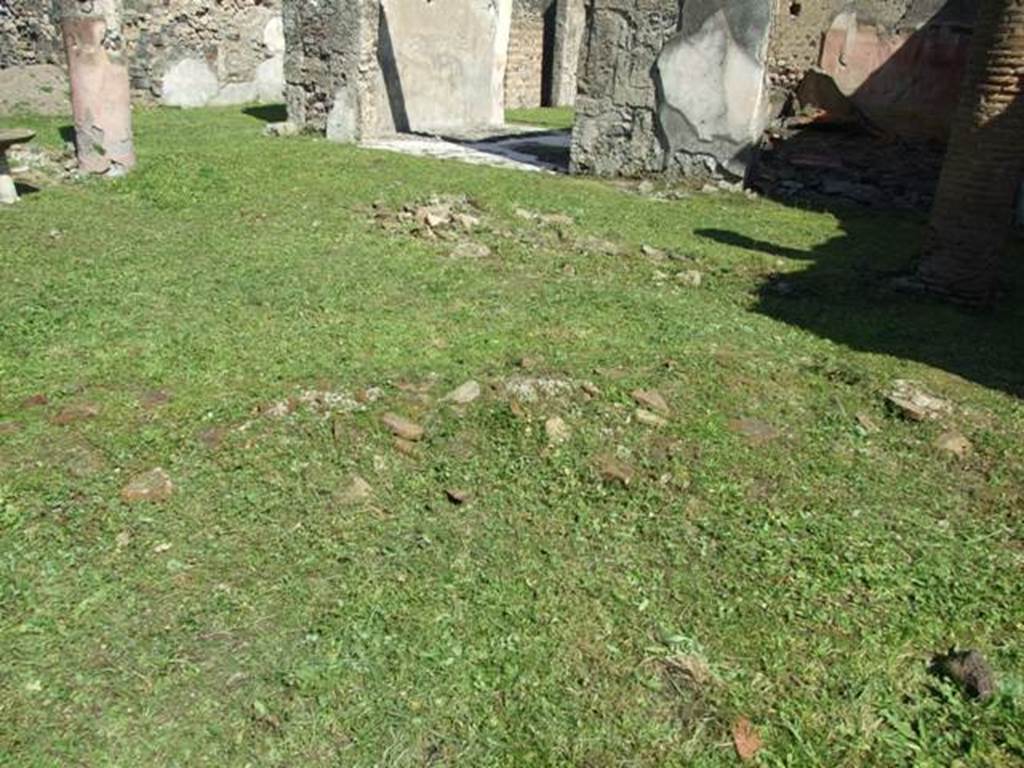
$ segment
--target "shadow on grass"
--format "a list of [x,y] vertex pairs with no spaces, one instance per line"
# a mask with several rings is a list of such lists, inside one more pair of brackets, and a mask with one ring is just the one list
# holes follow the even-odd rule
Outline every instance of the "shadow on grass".
[[16,191],[19,197],[25,197],[38,193],[42,190],[34,185],[19,181],[15,183]]
[[284,104],[268,104],[247,107],[241,111],[245,114],[254,117],[267,123],[282,122],[288,120],[287,109]]
[[[972,314],[926,297],[897,291],[895,277],[913,272],[925,238],[925,219],[876,214],[866,207],[852,207],[833,198],[821,201],[840,222],[843,234],[805,253],[724,230],[700,230],[697,234],[727,245],[808,262],[805,271],[771,276],[760,288],[755,311],[855,349],[928,364],[982,385],[1024,399],[1024,308],[1020,300],[1024,285],[1024,245],[1018,233],[1004,248],[1000,284],[1004,290],[991,314]],[[903,117],[901,132],[913,135],[929,121],[935,122],[926,133],[934,139],[945,135],[957,99],[958,59],[966,57],[965,26],[973,16],[972,7],[950,0],[935,13],[892,58],[882,64],[858,89],[857,94],[896,117]],[[805,131],[782,140],[780,150],[813,158],[811,171],[842,170],[840,189],[851,199],[883,211],[894,209],[894,197],[875,193],[881,181],[888,188],[910,190],[913,206],[924,213],[930,209],[942,162],[942,152],[886,141],[878,136],[872,146],[833,135],[820,142],[813,132]],[[1019,99],[983,127],[993,146],[1012,145],[1006,138],[1018,135],[1024,101]],[[1008,211],[977,205],[966,210],[980,222],[991,220],[997,227]],[[934,81],[933,71],[943,71],[948,78],[939,91],[908,87],[908,73],[924,82]],[[765,192],[784,204],[804,207],[772,184]],[[984,258],[982,243],[974,254],[965,246],[965,258]],[[1004,177],[1016,184],[1011,165]],[[943,49],[953,57],[934,58]],[[1008,151],[1007,162],[1019,162]]]
[[[736,247],[808,262],[806,270],[771,276],[760,288],[755,311],[856,350],[887,355],[928,364],[982,385],[1024,398],[1024,312],[1018,290],[1008,287],[994,313],[974,314],[930,299],[897,291],[892,279],[909,271],[916,259],[924,228],[914,221],[879,217],[868,210],[846,209],[833,211],[841,220],[844,234],[806,252],[751,238],[728,230],[698,229],[697,235]],[[1024,244],[1019,237],[1009,242],[1003,285],[1024,286]]]

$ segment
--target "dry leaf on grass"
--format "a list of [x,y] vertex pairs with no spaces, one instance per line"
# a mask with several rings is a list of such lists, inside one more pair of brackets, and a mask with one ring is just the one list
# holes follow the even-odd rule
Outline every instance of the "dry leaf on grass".
[[747,717],[739,717],[732,726],[732,733],[735,749],[741,760],[747,761],[752,760],[762,745],[761,738]]

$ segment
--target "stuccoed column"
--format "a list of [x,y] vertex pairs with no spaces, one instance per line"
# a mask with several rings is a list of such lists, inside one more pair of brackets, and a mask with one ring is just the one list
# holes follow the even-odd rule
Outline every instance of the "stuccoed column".
[[129,77],[121,29],[121,0],[54,0],[54,15],[61,27],[67,55],[72,105],[76,134],[76,148],[80,168],[86,172],[120,176],[136,164],[133,144]]
[[584,0],[556,0],[555,40],[554,45],[551,102],[551,106],[575,106],[577,83],[577,68],[586,20],[586,12]]

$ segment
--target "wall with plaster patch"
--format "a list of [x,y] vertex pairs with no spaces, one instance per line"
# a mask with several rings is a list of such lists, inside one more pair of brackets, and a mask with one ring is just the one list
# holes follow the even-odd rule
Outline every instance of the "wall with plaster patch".
[[[124,0],[122,13],[125,48],[135,100],[185,107],[258,101],[273,102],[283,99],[284,40],[279,0]],[[64,53],[59,32],[50,17],[50,0],[8,0],[0,6],[0,112],[31,111],[63,113],[68,111]]]

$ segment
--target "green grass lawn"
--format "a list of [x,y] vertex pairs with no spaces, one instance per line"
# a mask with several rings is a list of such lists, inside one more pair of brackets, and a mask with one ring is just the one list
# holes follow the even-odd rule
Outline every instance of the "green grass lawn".
[[554,129],[567,129],[572,127],[574,120],[574,109],[570,107],[556,107],[552,108],[531,108],[511,109],[507,111],[506,118],[509,123],[516,123],[547,127]]
[[[590,180],[459,165],[334,145],[314,138],[265,139],[260,119],[230,110],[136,112],[139,167],[130,177],[50,186],[0,214],[0,763],[9,765],[704,766],[736,765],[731,728],[746,716],[764,742],[755,761],[766,766],[1007,766],[1024,764],[1024,423],[1023,311],[1009,299],[997,315],[977,316],[888,294],[878,274],[905,266],[915,253],[921,221],[867,210],[807,211],[729,193],[660,200]],[[931,655],[954,644],[981,649],[998,674],[1000,694],[978,704],[926,671]],[[953,404],[939,420],[914,424],[888,412],[883,394],[902,377]],[[165,502],[126,503],[120,493],[131,478],[160,466],[175,488]],[[433,196],[454,196],[465,227],[425,228],[408,214]],[[671,410],[661,427],[637,418],[634,389],[657,390]],[[425,427],[420,442],[397,444],[380,420],[392,411]],[[935,447],[949,429],[967,437],[974,449],[960,460]],[[457,406],[444,396],[470,378],[483,388],[477,401]],[[22,120],[56,146],[60,120]],[[614,458],[628,485],[601,476]],[[552,442],[545,423],[556,416],[566,425]]]

